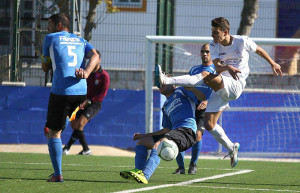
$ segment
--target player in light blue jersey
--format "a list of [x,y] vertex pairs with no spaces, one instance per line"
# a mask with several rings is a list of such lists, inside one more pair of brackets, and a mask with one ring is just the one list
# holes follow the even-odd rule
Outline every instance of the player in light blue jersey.
[[[197,92],[199,91],[204,94],[204,99],[198,102],[201,104],[197,104],[197,106],[195,114],[197,126],[196,139],[196,143],[192,148],[192,153],[191,160],[189,166],[188,173],[191,174],[196,174],[197,170],[197,165],[198,159],[202,145],[202,136],[205,130],[204,126],[205,108],[206,110],[207,101],[212,91],[212,89],[205,84],[203,84],[193,89]],[[201,47],[201,56],[202,64],[200,65],[195,66],[191,68],[188,74],[190,75],[194,75],[202,72],[205,71],[215,74],[216,73],[213,62],[212,62],[210,54],[209,46],[208,42]],[[176,160],[179,167],[173,174],[185,174],[184,158],[185,152],[180,152],[177,157]]]
[[[139,133],[135,133],[133,139],[138,141],[136,145],[135,169],[131,170],[121,171],[120,176],[126,179],[132,179],[140,183],[148,184],[148,182],[153,173],[160,163],[160,159],[157,153],[157,147],[162,141],[168,139],[173,141],[177,144],[179,151],[184,151],[193,146],[196,142],[196,133],[197,127],[195,119],[195,110],[197,99],[193,93],[184,89],[183,87],[176,88],[172,85],[167,85],[160,88],[160,92],[167,98],[162,108],[163,114],[163,119],[162,123],[163,129],[152,133],[143,134]],[[152,150],[148,159],[147,158],[148,154],[147,150]]]
[[[86,99],[87,87],[86,79],[99,62],[99,56],[93,46],[83,39],[69,32],[70,19],[67,15],[62,13],[63,14],[55,14],[50,17],[48,23],[48,28],[49,34],[45,37],[43,45],[42,62],[42,67],[45,72],[49,71],[52,67],[53,71],[53,78],[51,92],[49,99],[48,108],[46,127],[44,127],[49,129],[48,138],[48,142],[49,152],[54,172],[50,177],[49,182],[63,182],[61,167],[62,157],[62,149],[61,132],[65,125],[66,116],[71,116],[71,113]],[[84,65],[84,58],[90,59],[85,69],[83,69]]]

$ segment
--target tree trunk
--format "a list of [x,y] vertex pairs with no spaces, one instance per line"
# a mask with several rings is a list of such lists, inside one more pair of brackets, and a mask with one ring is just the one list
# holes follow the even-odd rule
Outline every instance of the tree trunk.
[[61,13],[65,13],[69,15],[70,13],[69,14],[70,8],[69,0],[60,0],[57,4],[59,8],[59,12]]
[[244,0],[244,5],[241,16],[242,17],[239,28],[237,34],[240,35],[244,35],[249,36],[252,27],[257,17],[258,7],[258,0]]
[[92,29],[96,27],[94,20],[95,20],[96,15],[96,11],[98,3],[98,0],[89,0],[89,10],[88,15],[86,19],[86,25],[84,29],[84,39],[87,39],[85,40],[90,41],[92,36]]

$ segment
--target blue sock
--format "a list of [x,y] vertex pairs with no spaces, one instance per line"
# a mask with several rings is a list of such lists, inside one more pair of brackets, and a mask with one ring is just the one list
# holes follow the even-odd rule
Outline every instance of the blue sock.
[[193,164],[191,163],[197,164],[198,160],[198,159],[202,145],[202,140],[200,140],[200,141],[193,145],[192,148],[192,155],[191,162],[189,163]]
[[135,168],[141,170],[143,170],[145,166],[147,159],[148,154],[147,149],[146,147],[142,145],[138,145],[137,147],[136,145],[135,152],[136,152],[135,159]]
[[143,172],[147,180],[149,180],[155,170],[158,166],[160,162],[160,159],[157,154],[157,150],[156,149],[152,149],[151,153],[147,161],[144,169]]
[[184,169],[185,168],[184,165],[184,160],[185,152],[183,151],[184,152],[179,152],[178,156],[176,158],[177,163],[180,169]]
[[61,138],[50,138],[48,141],[48,145],[50,157],[51,159],[52,165],[54,169],[54,176],[62,175],[61,167],[62,163],[62,142]]

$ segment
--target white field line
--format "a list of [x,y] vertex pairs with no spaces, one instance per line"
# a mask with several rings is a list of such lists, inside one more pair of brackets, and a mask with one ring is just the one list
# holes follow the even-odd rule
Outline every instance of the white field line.
[[220,189],[238,190],[242,190],[255,191],[261,191],[266,192],[264,191],[280,192],[300,192],[300,191],[294,190],[288,190],[272,189],[266,189],[256,188],[258,189],[252,188],[246,188],[230,187],[222,187],[206,186],[196,186],[192,185],[194,186],[187,186],[190,188],[205,188]]
[[[255,157],[255,155],[254,154],[252,159],[251,157],[239,157],[239,161],[241,160],[246,161],[250,161],[273,162],[284,162],[289,163],[300,162],[300,159],[298,158],[263,158]],[[219,155],[215,155],[211,156],[201,155],[200,153],[199,159],[212,160],[223,160],[224,155],[225,157],[225,152],[223,156],[223,154]],[[191,157],[190,155],[186,155],[186,159],[191,159]],[[298,154],[297,156],[299,157]],[[240,154],[238,155],[240,156]]]
[[[61,164],[64,166],[74,166],[91,167],[105,167],[122,168],[129,168],[133,166],[119,166],[103,165],[91,165],[75,164]],[[0,164],[4,164],[21,165],[51,165],[51,163],[27,163],[11,162],[0,162]],[[238,169],[227,169],[209,168],[202,168],[198,167],[198,170],[211,170],[228,171],[241,171]],[[157,167],[160,168],[170,168],[177,169],[177,167]]]
[[222,174],[208,177],[196,179],[188,181],[182,182],[175,184],[167,184],[156,186],[149,187],[137,189],[126,190],[117,192],[114,193],[127,193],[136,192],[147,191],[151,190],[164,188],[176,186],[184,186],[189,185],[193,183],[200,182],[208,180],[211,180],[221,178],[231,176],[248,173],[254,171],[252,170],[243,170],[239,171],[230,173]]

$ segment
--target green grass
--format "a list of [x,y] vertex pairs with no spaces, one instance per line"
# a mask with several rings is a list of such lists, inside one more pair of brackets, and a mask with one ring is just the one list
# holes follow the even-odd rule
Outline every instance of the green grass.
[[[162,161],[150,180],[148,185],[140,184],[133,181],[125,180],[118,175],[120,171],[134,168],[134,158],[120,157],[84,156],[71,155],[69,156],[63,156],[63,169],[64,183],[46,183],[48,177],[53,171],[50,161],[49,155],[45,154],[13,153],[0,153],[0,192],[10,192],[14,193],[21,192],[28,192],[32,193],[37,192],[81,192],[85,193],[92,192],[112,192],[137,189],[167,184],[176,184],[191,180],[209,177],[222,174],[237,172],[243,170],[254,170],[248,173],[197,182],[188,185],[180,186],[173,186],[149,190],[148,192],[164,193],[193,192],[208,192],[221,193],[228,192],[232,193],[261,192],[300,192],[300,163],[240,161],[235,169],[231,169],[229,160],[199,160],[198,167],[198,171],[196,175],[176,175],[170,174],[177,168],[176,161],[168,162]],[[186,160],[186,166],[187,168],[190,160]]]

